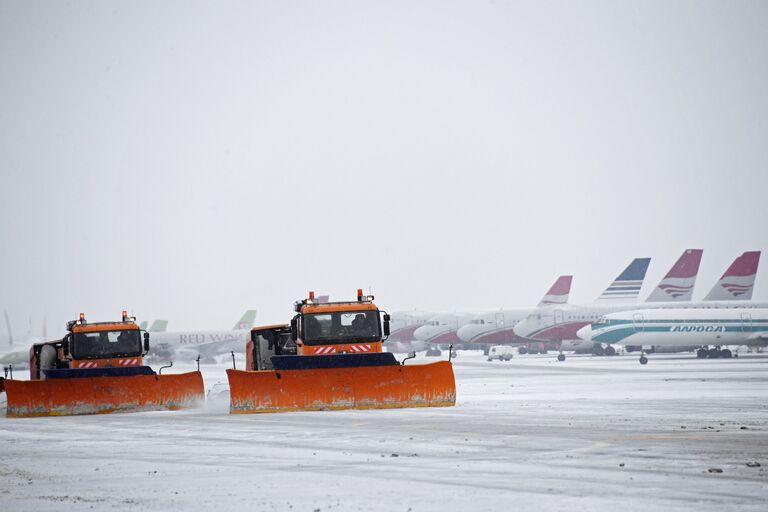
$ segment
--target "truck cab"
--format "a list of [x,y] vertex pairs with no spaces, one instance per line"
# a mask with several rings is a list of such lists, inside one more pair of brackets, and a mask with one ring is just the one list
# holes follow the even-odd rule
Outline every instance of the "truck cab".
[[68,333],[62,339],[33,345],[30,350],[30,379],[35,380],[46,379],[45,370],[64,369],[91,369],[98,368],[143,366],[143,357],[149,349],[149,334],[144,331],[142,340],[142,332],[134,317],[129,317],[124,310],[121,322],[87,323],[82,312],[78,320],[68,322],[67,327]]
[[322,302],[316,299],[314,292],[309,292],[309,298],[295,302],[294,309],[296,313],[289,325],[279,325],[255,327],[251,330],[251,339],[246,348],[246,367],[250,370],[272,370],[271,357],[283,355],[312,356],[343,354],[357,354],[383,352],[383,342],[389,334],[389,315],[379,310],[373,301],[373,295],[365,296],[359,288],[356,301],[332,302]]

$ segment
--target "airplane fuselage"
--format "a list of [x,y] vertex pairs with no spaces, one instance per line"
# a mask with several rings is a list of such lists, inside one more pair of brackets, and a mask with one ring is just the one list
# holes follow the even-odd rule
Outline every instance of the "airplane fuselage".
[[744,345],[768,345],[768,308],[740,309],[653,309],[628,311],[606,315],[598,321],[581,329],[577,335],[594,343],[658,347]]

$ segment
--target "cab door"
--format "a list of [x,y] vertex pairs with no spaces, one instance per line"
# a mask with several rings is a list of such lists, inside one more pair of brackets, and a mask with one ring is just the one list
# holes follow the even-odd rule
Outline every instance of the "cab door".
[[643,332],[644,324],[644,315],[641,313],[634,313],[633,316],[633,325],[636,332]]
[[752,317],[751,313],[741,313],[741,328],[743,332],[752,332]]

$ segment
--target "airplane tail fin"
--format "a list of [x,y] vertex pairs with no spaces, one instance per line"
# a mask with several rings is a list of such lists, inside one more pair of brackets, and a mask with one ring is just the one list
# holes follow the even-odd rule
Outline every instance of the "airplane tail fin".
[[612,283],[598,298],[595,302],[619,302],[637,299],[651,258],[636,258],[630,264]]
[[704,299],[705,301],[722,300],[750,300],[752,296],[753,288],[761,253],[760,251],[745,252],[734,261],[709,293]]
[[699,249],[686,249],[674,265],[649,296],[645,302],[680,301],[690,301],[692,297],[693,291],[699,268],[703,250]]
[[142,330],[147,330],[148,322],[149,321],[142,321],[141,323],[140,321],[139,328]]
[[257,310],[247,310],[233,328],[233,330],[247,330],[251,329],[255,321]]
[[148,331],[153,332],[166,332],[168,321],[166,320],[154,320],[150,327],[149,327]]
[[567,304],[573,276],[569,275],[559,276],[559,277],[546,294],[541,300],[537,307],[559,304]]

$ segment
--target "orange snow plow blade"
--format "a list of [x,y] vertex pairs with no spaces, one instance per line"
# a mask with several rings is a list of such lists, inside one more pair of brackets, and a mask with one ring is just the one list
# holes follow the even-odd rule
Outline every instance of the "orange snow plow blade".
[[7,416],[14,417],[100,414],[104,413],[189,408],[204,400],[204,388],[201,372],[190,372],[181,374],[83,377],[25,381],[15,380],[6,380],[4,384],[7,397]]
[[[230,413],[250,413],[319,410],[455,406],[456,389],[452,365],[445,360],[437,363],[408,365],[390,364],[384,365],[253,371],[227,370],[230,387]],[[328,358],[334,356],[318,356]]]

